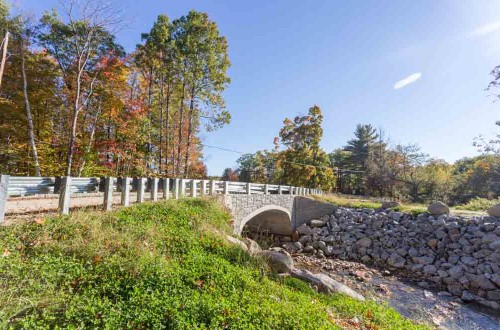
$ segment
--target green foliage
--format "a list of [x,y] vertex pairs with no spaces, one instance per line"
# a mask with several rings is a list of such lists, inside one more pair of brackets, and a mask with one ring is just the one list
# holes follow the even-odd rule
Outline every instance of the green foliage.
[[279,154],[279,158],[282,171],[281,177],[284,182],[291,185],[318,188],[327,191],[331,190],[335,183],[335,177],[331,166],[330,159],[324,150],[320,148],[320,144],[323,133],[322,124],[323,118],[321,109],[315,105],[309,109],[308,115],[300,116],[296,116],[293,121],[288,118],[285,119],[284,126],[280,131],[281,143],[288,148]]
[[371,146],[375,143],[379,136],[376,132],[376,129],[369,124],[361,125],[363,124],[358,124],[354,133],[355,137],[354,139],[348,141],[347,146],[343,149],[351,153],[348,160],[349,168],[356,169],[360,169],[360,170],[365,168],[365,163],[368,157],[369,151]]
[[500,199],[489,199],[477,197],[470,200],[466,203],[462,205],[456,205],[455,208],[460,210],[475,211],[486,211],[491,207],[499,203],[500,203]]
[[425,329],[404,319],[391,308],[371,301],[360,302],[341,295],[329,296],[313,292],[307,285],[297,280],[287,279],[282,282],[272,277],[261,260],[249,256],[240,248],[227,242],[222,233],[230,233],[229,216],[212,201],[197,199],[143,204],[105,214],[97,212],[80,212],[68,217],[57,217],[34,223],[0,227],[0,248],[4,255],[0,259],[0,327],[37,329],[60,328],[150,329],[155,328],[180,329],[313,329],[340,328],[337,322],[342,319],[357,316],[365,326],[392,329]]

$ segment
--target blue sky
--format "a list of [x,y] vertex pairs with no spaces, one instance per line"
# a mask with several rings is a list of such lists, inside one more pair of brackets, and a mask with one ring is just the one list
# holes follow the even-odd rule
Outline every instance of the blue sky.
[[[232,114],[232,124],[218,131],[204,135],[204,143],[225,148],[249,152],[272,147],[273,138],[277,135],[285,117],[304,113],[314,104],[319,105],[324,112],[324,134],[322,146],[328,152],[345,144],[351,137],[356,123],[370,123],[378,128],[383,128],[393,143],[417,143],[431,156],[452,162],[462,157],[476,155],[476,150],[471,144],[474,137],[480,134],[488,136],[495,133],[495,121],[499,119],[500,103],[493,103],[494,98],[484,91],[490,79],[489,71],[500,62],[500,1],[456,1],[452,0],[400,1],[375,0],[371,1],[300,1],[164,0],[122,0],[117,2],[129,24],[118,36],[118,41],[130,52],[140,40],[140,33],[149,31],[158,14],[163,13],[175,19],[192,9],[207,12],[227,38],[232,66],[229,73],[233,81],[225,94],[228,109]],[[221,174],[224,168],[236,166],[237,154],[206,148],[205,153],[209,174]],[[58,0],[15,0],[15,6],[39,15],[43,10],[58,6]]]

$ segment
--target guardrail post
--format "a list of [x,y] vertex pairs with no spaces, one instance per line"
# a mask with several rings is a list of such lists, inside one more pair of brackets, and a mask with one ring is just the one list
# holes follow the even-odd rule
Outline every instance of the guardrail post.
[[265,195],[269,194],[269,189],[268,184],[265,184],[264,187],[264,194],[267,194]]
[[70,203],[71,185],[71,177],[66,176],[61,178],[61,183],[59,197],[59,213],[62,214],[69,214]]
[[10,179],[10,175],[0,175],[0,224],[4,222],[5,216],[6,208],[8,193],[8,188]]
[[200,195],[203,196],[207,194],[207,180],[202,180],[201,183],[201,190]]
[[151,190],[150,195],[151,193],[151,200],[154,201],[158,201],[158,178],[155,177],[151,179]]
[[138,182],[137,197],[137,201],[138,203],[142,203],[144,202],[145,186],[145,178],[138,178]]
[[180,190],[180,180],[176,178],[175,180],[174,178],[174,198],[177,199],[179,198]]
[[170,191],[169,193],[170,187],[170,179],[168,178],[163,178],[162,181],[162,186],[163,198],[165,199],[169,199]]
[[120,180],[122,180],[121,191],[121,205],[125,206],[125,207],[129,206],[130,202],[130,180],[128,177],[124,177]]
[[251,194],[251,184],[252,183],[248,182],[246,184],[246,194],[249,195]]
[[229,181],[224,181],[224,186],[223,191],[224,195],[228,195],[229,193]]
[[111,211],[112,209],[113,189],[113,177],[108,177],[104,178],[104,210],[107,211]]
[[186,194],[186,180],[184,179],[180,179],[180,193],[181,197],[184,197]]
[[293,195],[293,187],[291,186],[289,186],[289,194],[292,195]]
[[216,185],[215,180],[210,180],[210,195],[215,195],[216,193]]
[[197,180],[193,179],[191,181],[191,197],[197,197]]
[[278,187],[278,194],[280,194],[281,196],[282,192],[282,187],[280,184]]

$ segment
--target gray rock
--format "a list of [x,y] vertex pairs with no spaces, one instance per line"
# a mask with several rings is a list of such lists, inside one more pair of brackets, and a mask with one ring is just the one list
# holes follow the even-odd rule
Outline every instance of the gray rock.
[[500,240],[495,240],[497,241],[492,242],[489,244],[489,248],[493,250],[499,250],[500,248]]
[[465,290],[464,290],[461,296],[461,299],[465,302],[470,302],[475,300],[475,295],[470,292],[471,291]]
[[438,215],[449,214],[450,210],[448,206],[442,202],[438,201],[436,201],[428,206],[427,211],[432,215]]
[[463,288],[461,284],[450,284],[452,285],[448,285],[447,288],[450,293],[456,296],[461,296],[463,291]]
[[251,239],[247,238],[245,238],[245,241],[248,248],[248,252],[253,255],[253,254],[257,254],[262,251],[258,243]]
[[500,217],[500,204],[497,204],[491,207],[487,210],[488,215],[494,217]]
[[397,268],[403,268],[405,264],[405,259],[398,254],[396,253],[394,253],[390,255],[391,256],[387,259],[387,263],[391,266]]
[[360,239],[356,242],[356,246],[368,248],[369,247],[372,245],[372,239],[371,239],[368,237],[364,237]]
[[432,257],[422,256],[424,257],[417,257],[413,258],[414,262],[415,262],[422,265],[428,265],[433,263],[434,262],[434,258]]
[[492,291],[488,291],[487,294],[487,299],[489,300],[500,301],[500,290],[494,290]]
[[461,265],[455,266],[447,270],[447,272],[452,278],[457,280],[461,278],[464,274],[463,269],[464,268]]
[[287,251],[291,253],[295,253],[299,250],[296,246],[295,243],[291,242],[284,242],[281,247]]
[[331,243],[335,242],[335,237],[331,235],[327,235],[329,236],[324,236],[326,237],[322,238],[322,242],[323,241],[328,244],[329,243]]
[[435,266],[433,265],[428,265],[424,266],[423,270],[425,274],[430,275],[431,275],[435,274],[437,270]]
[[311,253],[315,251],[313,250],[315,250],[313,246],[309,245],[303,248],[303,250],[304,253]]
[[396,221],[401,219],[401,218],[403,214],[400,212],[393,212],[391,215],[391,219]]
[[312,233],[312,229],[305,224],[300,225],[302,226],[297,227],[297,232],[301,235],[311,235]]
[[488,233],[482,237],[482,243],[487,244],[494,242],[498,240],[500,240],[500,237],[493,233]]
[[325,274],[314,274],[306,270],[293,269],[291,272],[292,276],[312,284],[318,286],[319,291],[327,293],[339,293],[347,295],[358,300],[364,301],[366,299],[364,297],[352,289],[333,279]]
[[264,250],[259,253],[267,262],[270,268],[278,273],[290,273],[294,266],[293,260],[289,253],[283,250],[279,251]]
[[444,219],[438,219],[434,221],[433,220],[432,224],[435,228],[436,227],[444,226],[446,223]]
[[310,226],[314,228],[319,228],[324,226],[324,222],[320,220],[311,220],[310,222]]
[[305,236],[301,236],[298,241],[302,244],[305,245],[307,243],[312,241],[312,239],[311,235],[303,235]]
[[238,239],[228,235],[226,235],[226,239],[230,242],[236,245],[239,245],[243,250],[248,251],[248,248],[246,244],[242,241]]
[[303,247],[302,243],[297,241],[298,242],[294,242],[294,244],[298,251],[299,250],[303,249]]
[[478,264],[478,260],[476,258],[468,256],[465,256],[460,258],[461,262],[468,266],[470,266],[472,267],[477,265]]

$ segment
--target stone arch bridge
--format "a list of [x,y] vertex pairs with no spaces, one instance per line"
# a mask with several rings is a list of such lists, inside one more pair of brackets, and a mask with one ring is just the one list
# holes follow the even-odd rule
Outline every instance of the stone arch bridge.
[[321,202],[305,196],[268,194],[269,195],[245,195],[222,195],[218,196],[224,205],[229,209],[233,216],[234,222],[234,232],[241,235],[244,229],[260,231],[267,231],[271,233],[285,235],[291,235],[294,229],[310,220],[315,219],[334,212],[335,208],[332,204]]

